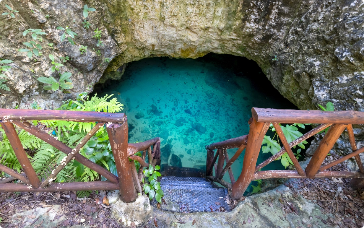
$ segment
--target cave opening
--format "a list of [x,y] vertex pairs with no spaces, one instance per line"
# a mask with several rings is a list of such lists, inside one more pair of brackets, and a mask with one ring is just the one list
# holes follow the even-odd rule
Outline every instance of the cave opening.
[[[124,111],[128,117],[129,131],[129,143],[141,142],[156,137],[161,137],[161,165],[195,168],[205,170],[206,162],[206,153],[205,146],[213,143],[248,134],[249,130],[248,120],[251,116],[251,107],[287,109],[298,109],[281,95],[273,86],[256,63],[243,57],[228,55],[209,54],[197,59],[173,59],[165,57],[149,58],[129,63],[121,79],[117,81],[111,80],[95,88],[94,93],[100,95],[113,94],[124,106]],[[232,166],[232,170],[236,179],[240,175],[243,163],[244,152]],[[277,169],[285,169],[279,161],[274,161],[262,170]],[[260,153],[258,164],[272,155]],[[230,159],[237,149],[228,149]],[[229,182],[228,174],[226,173],[224,179]]]

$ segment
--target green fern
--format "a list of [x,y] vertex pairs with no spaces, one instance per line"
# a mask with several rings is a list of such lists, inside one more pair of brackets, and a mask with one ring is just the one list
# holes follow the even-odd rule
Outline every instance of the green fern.
[[[25,149],[36,150],[35,155],[30,159],[35,172],[44,180],[66,155],[52,146],[30,134],[23,130],[17,131],[20,139]],[[72,148],[74,148],[81,139],[91,130],[95,123],[72,122],[66,121],[48,121],[33,121],[33,125],[42,125],[45,129],[49,129],[48,133],[54,136],[60,141]],[[112,153],[107,132],[105,128],[101,128],[81,150],[81,154],[92,161],[104,167],[114,174],[117,175],[115,163]],[[78,100],[69,100],[59,108],[63,110],[80,111],[115,112],[120,112],[123,106],[115,98],[111,99],[112,95],[107,95],[100,98],[94,95],[91,99],[83,93],[79,95]],[[97,180],[105,180],[105,178],[100,176],[97,172],[86,167],[77,161],[74,161],[67,164],[65,168],[57,175],[55,182],[64,182],[81,181],[85,182]],[[4,137],[0,144],[0,163],[21,172],[21,167],[4,132],[0,126],[0,132]],[[88,193],[86,192],[81,192],[80,195]]]

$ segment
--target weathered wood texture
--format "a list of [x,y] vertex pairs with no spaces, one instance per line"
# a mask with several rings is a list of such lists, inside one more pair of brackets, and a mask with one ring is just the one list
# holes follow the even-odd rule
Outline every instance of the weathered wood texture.
[[20,180],[24,183],[26,184],[30,184],[29,180],[24,176],[18,173],[14,170],[8,167],[1,164],[0,165],[0,171],[4,172],[10,175],[16,179]]
[[41,184],[40,187],[42,188],[49,184],[51,182],[56,179],[57,174],[74,158],[76,154],[78,154],[81,149],[91,138],[104,124],[105,123],[97,123],[89,133],[87,133],[85,137],[81,140],[79,142],[75,148],[71,150],[73,151],[70,153],[65,157],[64,157],[60,163],[51,173]]
[[290,146],[289,145],[285,136],[279,124],[274,122],[273,125],[283,145],[289,156],[295,167],[297,171],[300,175],[305,176],[305,173],[301,167],[297,159],[293,153]]
[[[299,138],[288,144],[291,149],[292,147],[297,145],[307,139],[318,133],[323,130],[332,125],[333,124],[323,124],[311,130]],[[258,171],[273,161],[274,161],[284,154],[286,151],[286,150],[283,146],[280,151],[276,154],[272,156],[260,164],[256,167],[256,171]]]
[[76,111],[52,110],[31,110],[25,109],[27,110],[17,109],[0,109],[0,120],[6,122],[12,120],[26,121],[27,120],[60,120],[80,122],[123,122],[125,117],[125,113],[112,113],[98,112]]
[[[349,135],[349,139],[353,152],[357,151],[357,147],[356,145],[355,138],[353,130],[352,124],[350,124],[347,126],[347,130]],[[360,170],[360,172],[364,173],[364,168],[361,160],[359,154],[357,154],[356,156],[355,154],[355,159],[357,163]]]
[[[254,174],[254,178],[252,180],[264,179],[277,178],[307,178],[307,176],[303,176],[298,173],[297,171],[293,170],[271,170],[267,171],[261,171],[257,172]],[[364,174],[363,174],[359,172],[339,171],[321,171],[323,172],[319,172],[313,177],[316,178],[327,178],[331,177],[352,178],[364,178]]]
[[[72,149],[66,145],[56,139],[47,133],[34,126],[28,122],[13,121],[16,125],[30,133],[46,142],[66,154],[72,153]],[[103,176],[110,181],[114,183],[118,183],[118,178],[113,174],[104,168],[94,163],[80,154],[76,154],[75,156],[75,160],[76,160],[87,167],[95,171]]]
[[326,123],[339,124],[364,124],[364,112],[352,111],[342,111],[328,112],[316,110],[282,110],[274,109],[256,108],[252,108],[252,114],[255,119],[259,122],[267,122],[290,123],[311,123],[322,124]]
[[306,173],[307,177],[312,178],[314,178],[320,167],[325,158],[334,145],[337,140],[346,127],[346,125],[340,124],[335,124],[331,126],[329,130],[325,135],[315,152],[307,167],[306,168]]
[[235,183],[232,188],[232,199],[240,199],[245,191],[249,185],[253,177],[257,160],[262,143],[264,137],[269,127],[269,123],[259,123],[254,118],[250,127],[249,136],[247,145],[244,158],[243,165],[242,173],[241,174]]
[[2,122],[1,125],[5,132],[17,158],[27,176],[29,181],[33,188],[38,188],[40,185],[40,181],[33,168],[21,143],[13,124],[9,122]]
[[130,166],[135,164],[133,162],[129,162],[128,153],[127,154],[128,144],[128,125],[126,120],[123,124],[107,124],[107,130],[114,157],[118,175],[119,179],[120,195],[122,201],[127,203],[135,201],[137,197],[136,190],[134,185],[133,176]]
[[214,150],[215,149],[223,148],[227,149],[234,148],[239,148],[242,144],[246,145],[248,140],[248,135],[245,135],[240,137],[229,139],[224,141],[211,144],[207,146],[206,145],[206,149]]

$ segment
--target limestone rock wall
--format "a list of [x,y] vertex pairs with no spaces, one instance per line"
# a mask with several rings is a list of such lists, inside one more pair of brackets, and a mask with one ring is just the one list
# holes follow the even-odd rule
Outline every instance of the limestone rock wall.
[[[8,73],[10,92],[1,91],[0,106],[11,108],[17,103],[24,108],[35,100],[48,108],[83,91],[91,91],[95,83],[112,78],[117,80],[121,75],[119,68],[129,62],[156,56],[168,56],[174,58],[198,58],[210,52],[244,56],[257,62],[274,86],[288,99],[302,109],[317,109],[317,104],[325,105],[329,101],[334,102],[336,110],[363,110],[364,9],[360,0],[327,0],[315,1],[271,0],[267,1],[257,0],[124,0],[90,0],[86,1],[76,0],[31,0],[2,0],[0,4],[0,12],[6,11],[5,3],[20,11],[14,20],[1,15],[0,58],[14,60],[12,70]],[[71,59],[60,71],[68,71],[73,73],[72,79],[75,85],[70,94],[44,91],[36,78],[42,76],[56,75],[50,71],[51,64],[48,56],[52,52],[57,58],[68,55]],[[43,42],[43,55],[36,62],[27,58],[25,54],[17,51],[25,40],[21,33],[28,28],[40,28],[48,33]],[[65,41],[60,43],[61,31],[55,28],[70,26],[78,35],[74,46]],[[82,28],[82,9],[84,4],[96,8],[96,12],[91,12],[89,18],[91,29]],[[96,28],[102,30],[103,47],[96,47],[97,40],[91,36]],[[81,55],[79,49],[80,45],[88,46],[86,55]],[[54,49],[49,47],[47,43],[54,43]],[[110,63],[104,59],[111,59]]]

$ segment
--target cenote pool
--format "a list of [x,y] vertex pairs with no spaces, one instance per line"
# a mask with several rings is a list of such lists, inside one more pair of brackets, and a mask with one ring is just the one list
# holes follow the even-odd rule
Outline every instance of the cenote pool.
[[[182,59],[154,58],[146,59],[128,64],[121,80],[117,81],[108,81],[103,87],[95,90],[99,95],[114,94],[120,102],[124,104],[124,111],[128,117],[129,129],[129,143],[144,141],[156,137],[161,137],[162,164],[177,166],[205,169],[206,157],[205,145],[248,134],[249,128],[248,121],[251,116],[251,108],[256,107],[288,109],[296,109],[296,107],[283,97],[271,84],[255,62],[239,57],[223,55],[210,54],[198,59]],[[236,180],[242,169],[243,153],[232,167]],[[278,160],[269,165],[264,169],[284,169]],[[261,153],[258,162],[265,160],[271,155]],[[228,152],[231,159],[236,149],[230,149]],[[226,173],[225,180],[229,181]]]

